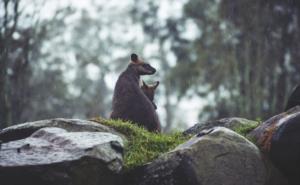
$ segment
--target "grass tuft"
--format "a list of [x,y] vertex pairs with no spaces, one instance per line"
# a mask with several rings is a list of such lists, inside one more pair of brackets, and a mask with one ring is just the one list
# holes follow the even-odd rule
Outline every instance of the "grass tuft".
[[251,137],[248,135],[249,133],[260,125],[260,122],[252,122],[250,123],[241,125],[234,128],[232,130],[243,136],[253,143],[256,143],[255,139]]
[[125,145],[125,149],[124,164],[125,169],[130,169],[134,167],[140,166],[146,163],[151,161],[156,158],[160,155],[173,149],[180,144],[184,142],[190,138],[190,136],[183,136],[180,132],[170,134],[154,133],[148,131],[143,128],[129,122],[125,122],[120,120],[109,120],[105,119],[98,117],[91,120],[110,127],[121,133],[127,137],[128,141]]

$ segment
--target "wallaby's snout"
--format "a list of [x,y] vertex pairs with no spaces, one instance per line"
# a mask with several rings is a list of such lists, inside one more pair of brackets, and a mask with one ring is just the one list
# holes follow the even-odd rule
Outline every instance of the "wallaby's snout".
[[150,64],[145,63],[140,67],[142,67],[141,71],[143,74],[139,73],[142,75],[145,74],[143,75],[150,75],[155,73],[156,71],[157,70],[150,65]]

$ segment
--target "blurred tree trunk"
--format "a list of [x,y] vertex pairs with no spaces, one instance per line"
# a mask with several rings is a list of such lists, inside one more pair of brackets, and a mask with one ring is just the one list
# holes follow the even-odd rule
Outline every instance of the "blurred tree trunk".
[[[10,1],[12,0],[2,0],[3,6],[0,6],[5,10],[1,10],[4,12],[3,17],[3,25],[1,25],[0,36],[0,123],[2,127],[9,126],[12,122],[12,116],[10,86],[8,70],[9,71],[8,63],[9,61],[8,54],[11,50],[12,36],[16,28],[19,16],[18,8],[19,4],[19,0]],[[13,6],[12,15],[9,14],[9,5]]]
[[12,48],[15,52],[18,48],[22,48],[22,52],[20,52],[16,59],[12,63],[11,70],[12,68],[13,73],[10,77],[9,80],[11,84],[11,97],[12,123],[19,123],[27,120],[23,120],[23,112],[27,107],[30,100],[30,85],[29,85],[31,74],[31,70],[29,64],[29,53],[31,49],[30,40],[32,37],[32,28],[27,29],[22,31],[19,31],[22,36],[20,39],[16,40],[12,43]]
[[164,40],[162,39],[161,38],[159,46],[160,48],[159,58],[161,62],[161,70],[165,72],[163,80],[164,92],[165,102],[164,106],[166,115],[165,124],[164,128],[163,129],[164,132],[169,132],[171,129],[173,121],[173,113],[171,101],[172,91],[169,76],[169,72],[170,67],[169,65],[166,57],[167,55],[163,47],[164,43]]
[[[185,12],[187,16],[194,19],[202,35],[193,42],[196,50],[198,69],[204,78],[203,83],[213,85],[205,94],[215,93],[215,105],[209,105],[206,112],[211,115],[209,119],[214,119],[226,116],[242,116],[251,119],[255,119],[259,118],[264,119],[283,111],[291,88],[298,84],[300,80],[299,70],[300,66],[299,60],[300,56],[299,52],[300,46],[299,42],[300,36],[300,2],[295,0],[287,1],[273,1],[269,0],[265,1],[253,0],[239,1],[223,0],[219,2],[191,0],[185,5]],[[230,97],[222,97],[224,90],[229,91]],[[232,68],[232,73],[223,72]],[[214,109],[214,113],[208,112]]]
[[0,126],[3,127],[7,126],[7,124],[11,123],[11,118],[10,99],[9,88],[8,77],[7,70],[8,72],[7,63],[7,53],[6,49],[7,45],[6,39],[0,38],[0,50],[1,48],[0,55],[0,123],[1,125]]

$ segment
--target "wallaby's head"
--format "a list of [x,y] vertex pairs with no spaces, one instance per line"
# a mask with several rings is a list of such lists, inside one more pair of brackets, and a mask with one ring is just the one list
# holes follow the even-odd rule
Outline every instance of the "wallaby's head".
[[131,63],[128,65],[131,67],[140,75],[150,75],[155,73],[156,71],[157,70],[150,65],[151,64],[146,63],[139,59],[137,55],[133,53],[132,55],[131,53]]
[[143,84],[141,88],[145,94],[150,100],[151,101],[155,100],[154,99],[154,97],[155,91],[159,84],[159,81],[155,82],[155,84],[150,85],[146,84],[143,80]]

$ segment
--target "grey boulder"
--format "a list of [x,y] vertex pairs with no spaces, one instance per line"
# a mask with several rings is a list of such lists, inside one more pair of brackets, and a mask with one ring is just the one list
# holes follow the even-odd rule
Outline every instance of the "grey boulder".
[[65,129],[66,131],[73,132],[83,132],[81,131],[90,132],[108,132],[113,133],[120,136],[124,139],[125,139],[125,137],[119,133],[108,127],[95,122],[91,121],[76,119],[54,118],[56,119],[40,120],[41,121],[28,122],[8,127],[0,131],[0,140],[3,142],[22,139],[28,137],[33,133],[38,130],[42,128],[51,127],[56,127]]
[[277,167],[288,179],[291,185],[300,185],[300,149],[299,145],[300,141],[300,105],[292,108],[287,111],[274,116],[264,122],[258,127],[251,132],[248,136],[253,138],[257,145],[266,156],[270,158],[275,167]]
[[258,125],[258,122],[250,120],[243,118],[235,117],[231,117],[229,118],[224,118],[219,120],[203,122],[204,123],[198,123],[183,132],[183,134],[188,135],[193,135],[198,133],[205,129],[207,129],[218,126],[224,127],[228,128],[232,130],[238,127],[244,126],[247,125]]
[[180,145],[172,151],[158,158],[158,159],[138,170],[139,174],[133,181],[131,178],[133,184],[146,185],[215,185],[266,185],[268,181],[267,169],[258,148],[242,136],[224,127],[214,127],[214,128],[201,132],[185,143]]
[[116,184],[117,178],[122,168],[123,145],[123,141],[121,137],[111,133],[105,132],[69,132],[64,129],[52,127],[43,128],[35,132],[30,136],[24,139],[16,140],[2,143],[0,153],[0,174],[1,184],[14,185],[67,185],[105,185]]

